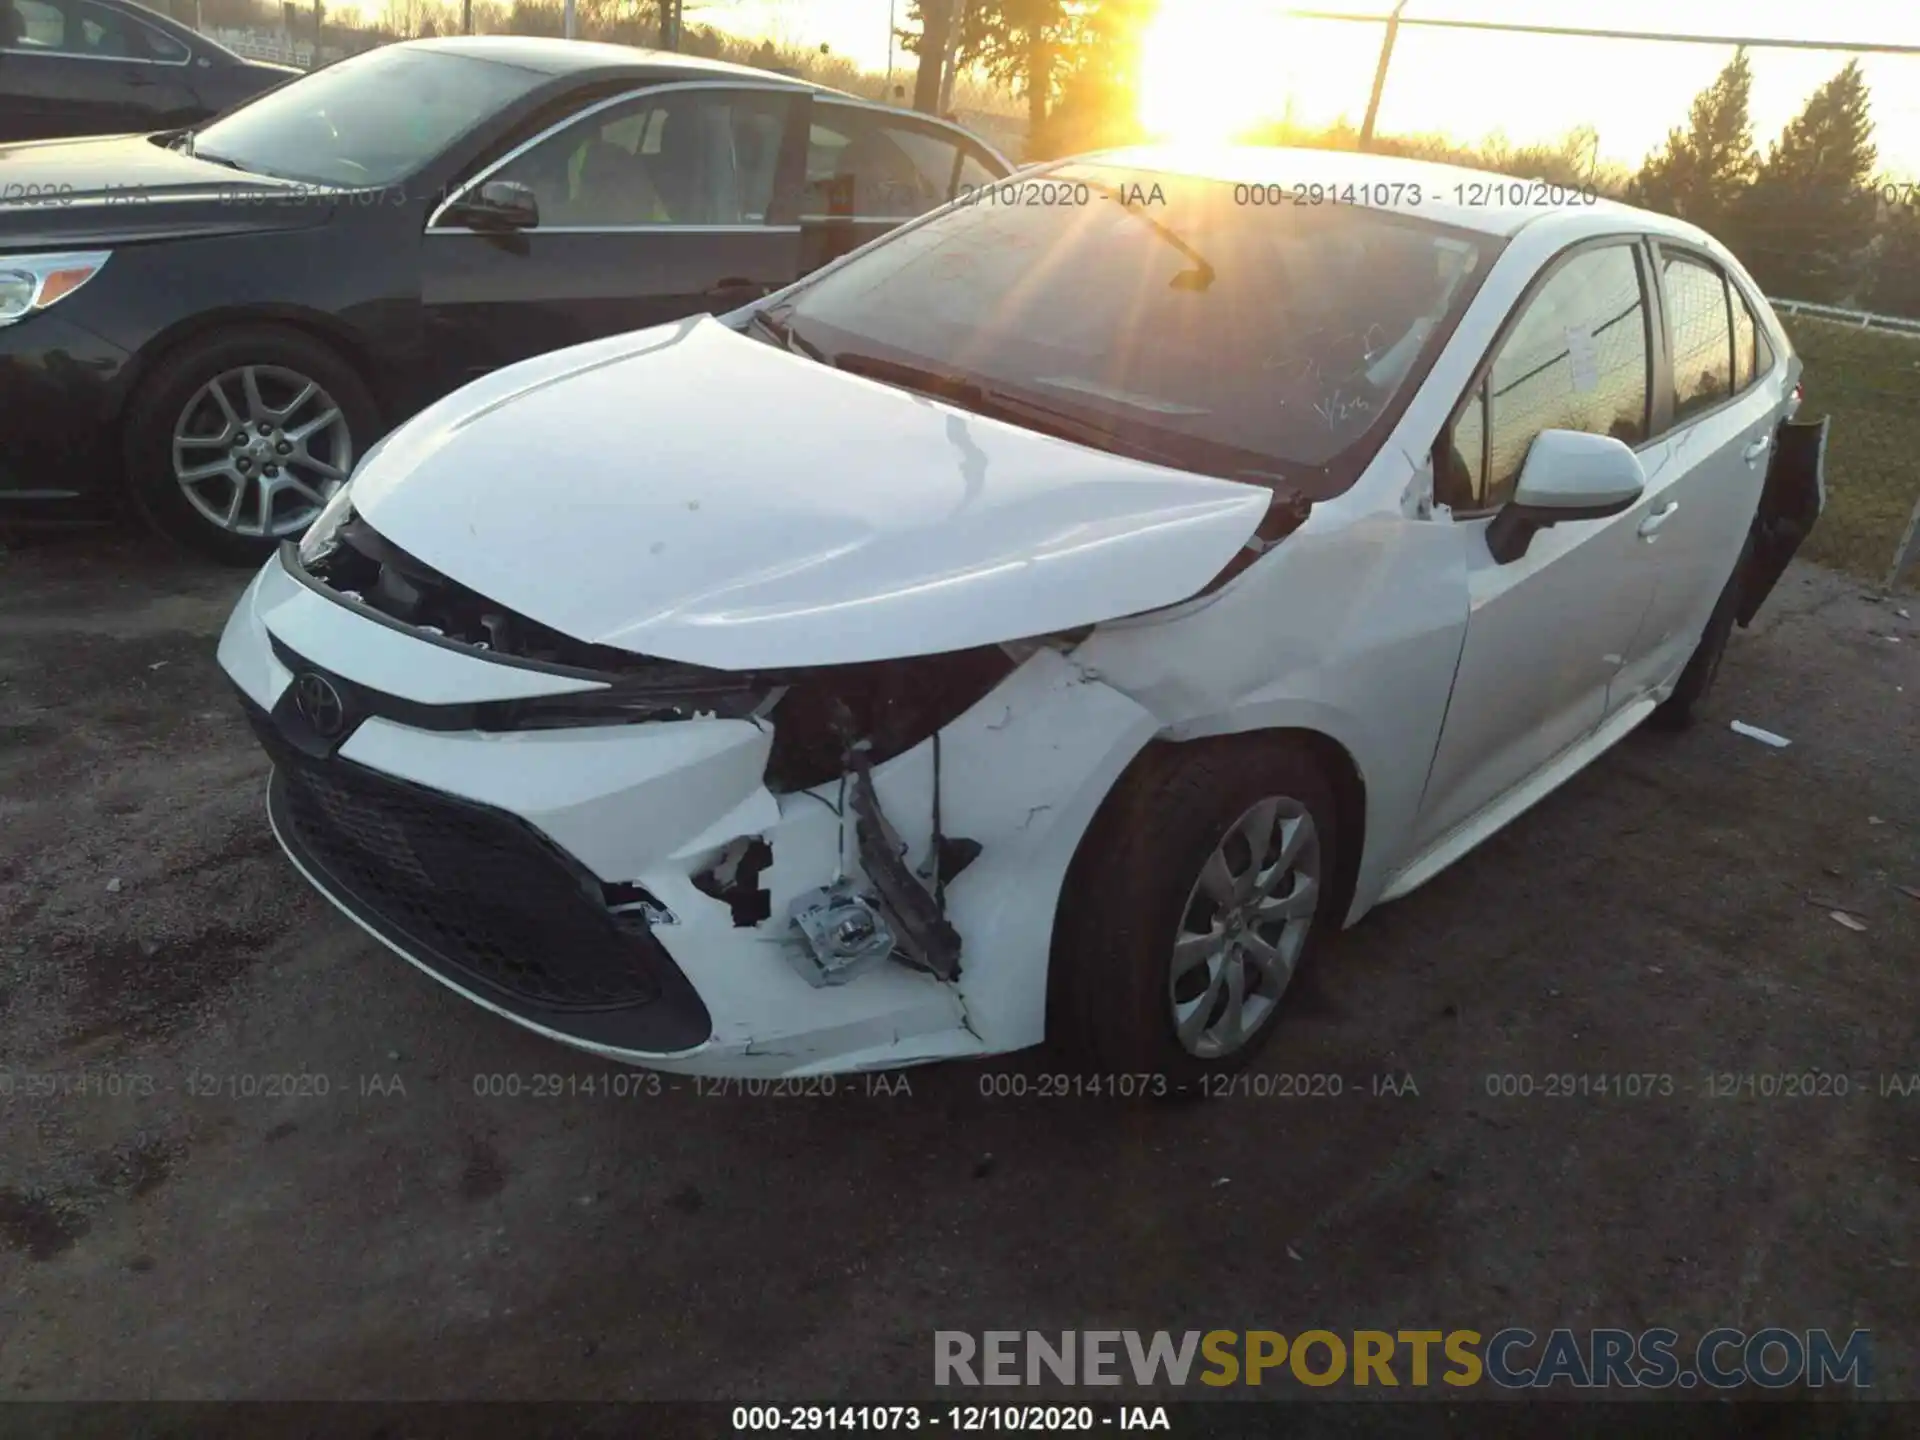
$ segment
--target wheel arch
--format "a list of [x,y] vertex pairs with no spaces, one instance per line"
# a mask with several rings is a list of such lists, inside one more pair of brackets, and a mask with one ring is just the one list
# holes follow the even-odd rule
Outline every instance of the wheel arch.
[[189,345],[226,330],[260,327],[279,328],[296,332],[333,350],[360,376],[374,399],[382,427],[389,427],[399,418],[389,413],[391,403],[382,398],[392,391],[382,367],[375,361],[370,345],[352,327],[323,311],[296,305],[219,307],[194,313],[155,335],[137,353],[120,376],[112,422],[117,427],[123,426],[135,398],[169,360]]
[[[1339,846],[1332,878],[1332,897],[1337,905],[1331,912],[1347,923],[1356,892],[1367,842],[1367,785],[1364,771],[1348,746],[1326,730],[1293,724],[1186,733],[1164,730],[1146,743],[1116,778],[1082,832],[1068,868],[1069,883],[1091,843],[1135,776],[1148,767],[1159,765],[1194,747],[1278,743],[1292,743],[1308,752],[1334,789],[1337,808],[1335,823]],[[1056,933],[1060,921],[1056,910]]]

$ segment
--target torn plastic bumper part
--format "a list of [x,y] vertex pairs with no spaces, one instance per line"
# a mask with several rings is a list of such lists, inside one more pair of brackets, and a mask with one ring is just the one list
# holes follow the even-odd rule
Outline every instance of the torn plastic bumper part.
[[1754,529],[1754,548],[1735,617],[1743,629],[1749,625],[1825,509],[1826,494],[1824,464],[1831,416],[1811,421],[1788,419],[1779,423]]
[[[900,964],[884,965],[856,985],[816,989],[796,973],[787,953],[803,946],[787,922],[793,896],[832,881],[841,851],[839,819],[814,797],[771,794],[765,784],[772,735],[765,721],[709,718],[494,732],[435,728],[370,713],[339,737],[295,795],[283,793],[269,816],[295,865],[335,906],[412,965],[468,999],[546,1037],[610,1058],[685,1074],[771,1076],[842,1071],[980,1052],[955,988]],[[220,662],[258,716],[284,715],[297,701],[295,664],[424,710],[488,702],[504,693],[577,689],[580,682],[508,666],[453,646],[423,643],[298,581],[277,561],[263,568],[236,608],[220,644]],[[634,973],[634,984],[610,992],[593,988],[603,955]],[[883,766],[876,779],[891,808],[919,810],[925,801],[909,790],[893,798]],[[671,1008],[689,1023],[664,1028],[656,996],[694,998]],[[577,943],[560,956],[544,937],[562,920]],[[514,876],[536,863],[545,878],[536,891]]]

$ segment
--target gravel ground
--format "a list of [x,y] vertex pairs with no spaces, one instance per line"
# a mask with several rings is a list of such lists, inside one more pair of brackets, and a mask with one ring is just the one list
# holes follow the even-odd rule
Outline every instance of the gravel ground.
[[[1326,947],[1264,1069],[1343,1077],[1339,1099],[1235,1098],[1187,1108],[982,1096],[996,1075],[1041,1076],[1045,1056],[906,1072],[891,1094],[796,1098],[581,1095],[579,1081],[618,1073],[491,1018],[405,966],[312,896],[273,846],[261,809],[265,768],[212,657],[238,578],[159,558],[132,537],[86,537],[0,553],[0,1072],[0,1393],[13,1398],[901,1398],[930,1391],[933,1329],[1593,1327],[1870,1327],[1878,1395],[1920,1399],[1920,1044],[1920,626],[1832,574],[1796,566],[1753,631],[1736,636],[1706,723],[1679,738],[1640,733],[1436,882]],[[1490,1096],[1488,1076],[1670,1074],[1671,1096]],[[1713,1095],[1704,1078],[1815,1071],[1846,1079],[1840,1096]],[[478,1095],[475,1076],[578,1077],[553,1097]],[[228,1077],[298,1075],[326,1094],[252,1095]],[[1736,717],[1793,738],[1778,751],[1729,730]]]

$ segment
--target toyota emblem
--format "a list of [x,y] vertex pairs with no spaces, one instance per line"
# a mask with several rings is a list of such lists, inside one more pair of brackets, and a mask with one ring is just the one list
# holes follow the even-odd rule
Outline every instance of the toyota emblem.
[[305,672],[296,679],[294,697],[297,710],[317,735],[326,740],[338,737],[344,728],[346,718],[345,705],[339,692],[329,680],[318,673]]

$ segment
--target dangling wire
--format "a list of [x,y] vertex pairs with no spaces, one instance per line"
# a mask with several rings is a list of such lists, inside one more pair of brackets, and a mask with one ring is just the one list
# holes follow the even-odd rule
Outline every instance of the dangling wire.
[[838,853],[835,879],[836,883],[846,877],[846,834],[847,830],[846,803],[847,776],[844,769],[839,782],[838,803],[833,807],[839,817],[838,836]]
[[941,795],[941,732],[936,729],[932,735],[933,788],[932,801],[932,859],[934,875],[934,895],[938,912],[945,917],[945,889]]

